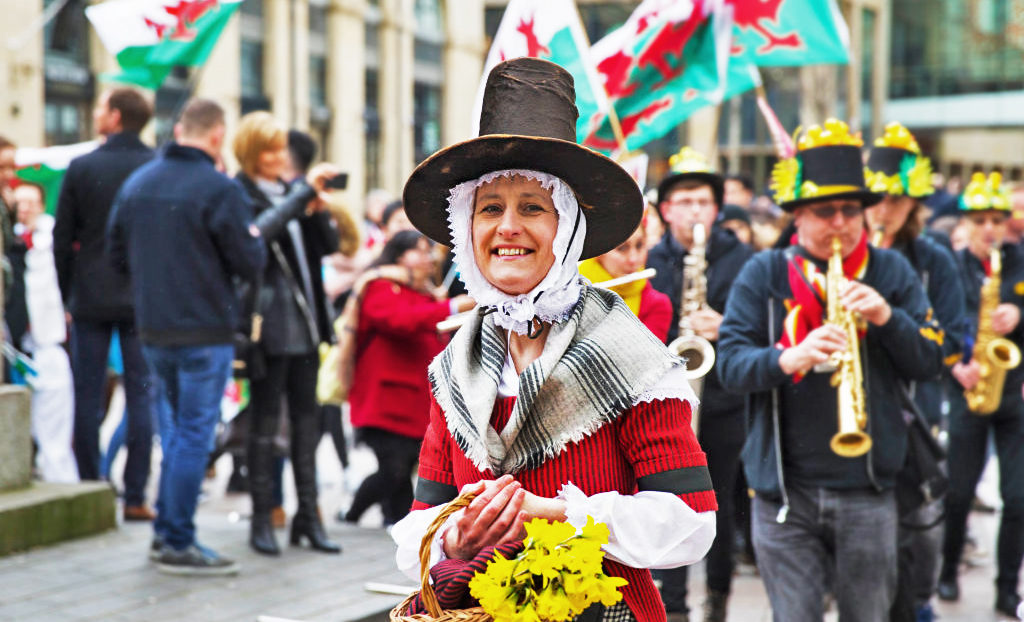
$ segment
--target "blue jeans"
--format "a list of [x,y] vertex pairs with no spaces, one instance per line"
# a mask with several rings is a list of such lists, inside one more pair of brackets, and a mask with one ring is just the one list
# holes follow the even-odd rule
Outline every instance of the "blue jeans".
[[143,505],[146,484],[149,478],[153,430],[153,409],[151,395],[152,374],[144,358],[133,322],[98,322],[76,319],[72,326],[72,366],[74,377],[75,404],[74,427],[74,449],[80,477],[86,480],[96,480],[101,478],[100,463],[99,430],[101,421],[106,414],[104,400],[107,372],[107,362],[112,332],[116,329],[119,335],[124,369],[124,385],[126,402],[128,455],[124,475],[125,490],[124,499],[126,505]]
[[161,468],[159,496],[157,505],[158,517],[154,524],[155,533],[174,549],[182,550],[195,543],[194,514],[220,414],[220,403],[230,374],[234,348],[231,344],[172,347],[144,346],[145,356],[159,377],[170,408],[170,416],[161,432],[166,449]]
[[823,620],[823,594],[828,587],[835,596],[840,622],[876,622],[887,619],[897,586],[897,545],[898,519],[894,493],[890,490],[880,493],[869,490],[842,491],[788,486],[790,508],[785,523],[776,520],[781,504],[760,495],[754,498],[752,506],[752,534],[758,567],[771,603],[774,619],[780,622]]

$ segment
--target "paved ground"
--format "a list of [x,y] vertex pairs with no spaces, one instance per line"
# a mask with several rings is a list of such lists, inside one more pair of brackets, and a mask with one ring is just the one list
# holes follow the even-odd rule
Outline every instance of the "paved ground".
[[[332,446],[324,441],[318,455],[321,473],[321,503],[329,534],[345,547],[342,556],[331,556],[286,546],[286,531],[277,532],[284,551],[279,559],[270,559],[251,553],[247,546],[249,497],[224,494],[230,465],[228,457],[219,461],[217,479],[207,481],[197,520],[201,542],[241,562],[243,571],[237,577],[196,579],[161,575],[146,557],[151,531],[147,524],[125,524],[108,533],[0,559],[0,621],[89,621],[134,622],[170,620],[218,621],[293,620],[326,621],[387,620],[383,613],[402,598],[365,591],[366,582],[410,585],[394,568],[392,541],[380,527],[380,514],[368,513],[360,527],[336,524],[329,516],[348,503],[352,484],[374,468],[373,456],[363,449],[354,451],[351,471],[343,476]],[[989,555],[962,575],[963,601],[954,605],[939,603],[935,606],[944,622],[987,622],[1000,619],[991,611],[995,515],[973,514],[972,528]],[[770,622],[771,616],[761,582],[748,567],[736,578],[729,619],[738,622]],[[699,610],[702,580],[701,570],[691,573],[692,605]],[[293,488],[286,485],[286,508],[291,515],[295,505]],[[825,619],[835,621],[834,612]]]

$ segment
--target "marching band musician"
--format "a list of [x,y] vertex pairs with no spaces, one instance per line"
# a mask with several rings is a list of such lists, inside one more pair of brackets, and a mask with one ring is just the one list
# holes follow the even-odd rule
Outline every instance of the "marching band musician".
[[[715,224],[723,204],[724,178],[711,170],[704,156],[691,148],[685,147],[670,158],[671,172],[658,186],[658,209],[667,229],[661,241],[650,252],[647,265],[658,271],[651,281],[654,288],[668,296],[673,306],[673,319],[669,327],[668,342],[678,337],[683,284],[684,259],[693,248],[694,224],[702,224],[707,236],[706,255],[707,301],[709,308],[691,314],[689,320],[696,334],[714,344],[718,341],[719,329],[730,288],[745,263],[753,254],[752,249],[739,241],[733,231]],[[734,564],[733,557],[734,524],[733,511],[733,490],[739,467],[739,455],[745,432],[743,417],[744,396],[724,391],[713,368],[704,378],[698,438],[708,457],[708,464],[719,505],[717,517],[717,536],[708,555],[706,571],[708,596],[705,602],[705,621],[724,622]],[[686,619],[687,567],[658,571],[662,582],[662,595],[670,618]]]
[[[750,393],[749,432],[743,450],[744,473],[755,494],[752,506],[753,539],[758,566],[777,620],[822,620],[826,577],[831,577],[840,620],[874,622],[888,618],[897,580],[897,513],[893,485],[905,458],[907,430],[899,408],[899,381],[932,379],[941,370],[941,334],[931,315],[925,292],[909,264],[898,252],[869,248],[862,211],[882,198],[865,187],[859,137],[851,136],[845,123],[833,120],[807,130],[794,157],[780,161],[772,173],[776,202],[795,217],[795,243],[788,249],[769,250],[756,256],[743,268],[732,289],[720,333],[718,371],[725,389]],[[840,383],[832,387],[833,373],[814,371],[830,361]],[[863,439],[857,447],[845,447],[841,441],[850,435]],[[837,323],[825,323],[828,307],[836,310]],[[826,283],[826,264],[834,278],[832,287]]]
[[[910,385],[910,391],[920,411],[932,427],[940,427],[943,401],[963,404],[959,387],[948,372],[961,356],[964,313],[964,293],[960,282],[958,266],[951,251],[931,238],[921,234],[923,219],[921,198],[932,194],[930,161],[923,156],[914,136],[899,123],[893,122],[886,126],[884,134],[868,152],[866,171],[868,189],[883,194],[881,202],[865,210],[873,245],[898,251],[908,260],[924,286],[944,334],[943,351],[945,370],[940,376]],[[932,613],[929,600],[935,594],[942,534],[941,502],[914,508],[901,504],[900,555],[900,586],[896,607],[902,608],[904,619],[930,620]]]
[[[1020,600],[1017,590],[1019,572],[1024,554],[1024,400],[1021,393],[1024,367],[1018,365],[1007,372],[997,409],[988,416],[968,412],[959,393],[953,395],[953,403],[960,406],[951,410],[948,460],[951,466],[946,515],[946,529],[938,591],[941,599],[951,601],[959,599],[957,571],[963,549],[967,517],[986,459],[986,449],[989,430],[994,430],[1000,473],[1000,489],[1003,505],[997,546],[996,611],[1015,617]],[[992,250],[997,249],[1001,261],[1001,284],[998,303],[991,315],[991,330],[997,335],[1005,336],[1019,347],[1024,337],[1024,327],[1020,325],[1021,309],[1024,304],[1024,262],[1015,246],[1004,242],[1011,205],[997,172],[988,177],[976,172],[960,200],[960,208],[966,222],[968,246],[956,253],[966,294],[966,316],[971,325],[966,334],[978,340],[979,307],[985,303],[980,294],[987,275],[992,277]],[[969,362],[958,362],[951,370],[963,389],[972,389],[979,382],[981,362],[972,356]],[[972,347],[965,347],[965,358],[972,353]]]

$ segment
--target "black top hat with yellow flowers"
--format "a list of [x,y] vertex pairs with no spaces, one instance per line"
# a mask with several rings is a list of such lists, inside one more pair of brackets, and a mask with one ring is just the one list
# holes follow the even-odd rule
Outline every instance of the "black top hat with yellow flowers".
[[703,154],[687,146],[669,158],[670,174],[659,183],[658,190],[658,204],[668,199],[668,194],[677,183],[688,180],[696,180],[707,184],[711,187],[717,207],[722,208],[724,197],[724,180],[722,176],[714,172]]
[[792,157],[779,161],[773,169],[771,187],[776,201],[784,211],[792,211],[802,205],[823,200],[846,199],[858,200],[865,207],[873,205],[881,200],[882,196],[866,188],[860,147],[864,143],[858,135],[851,135],[846,124],[835,119],[828,119],[823,127],[811,126],[799,140],[797,153]]
[[490,73],[485,86],[480,122],[480,136],[445,148],[420,163],[407,180],[403,195],[406,213],[415,227],[433,240],[446,245],[452,245],[447,216],[449,191],[458,184],[476,179],[489,172],[510,169],[535,170],[557,176],[572,188],[583,210],[587,226],[582,259],[597,256],[615,248],[637,228],[643,214],[644,200],[638,185],[622,167],[609,158],[576,143],[577,109],[572,75],[557,64],[542,59],[522,57],[498,63]]
[[969,213],[990,210],[1012,212],[1012,207],[1009,195],[1002,186],[1002,175],[998,172],[992,172],[987,178],[982,172],[975,172],[960,198],[959,205],[961,212]]
[[896,196],[905,195],[916,199],[932,194],[934,190],[931,184],[932,169],[929,159],[923,156],[914,136],[899,122],[891,122],[886,127],[883,136],[877,139],[869,152],[865,172],[867,187],[873,191]]

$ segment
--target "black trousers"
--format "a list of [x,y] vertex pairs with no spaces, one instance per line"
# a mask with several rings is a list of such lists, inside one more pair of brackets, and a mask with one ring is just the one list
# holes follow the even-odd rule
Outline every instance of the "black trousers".
[[[708,466],[718,505],[716,516],[716,537],[706,557],[706,580],[708,589],[726,594],[730,592],[734,566],[733,547],[735,535],[734,510],[734,490],[740,465],[740,454],[745,438],[745,424],[741,413],[717,413],[713,412],[701,413],[698,440],[707,457]],[[661,593],[667,612],[686,612],[688,568],[684,567],[654,571],[655,577],[662,581]]]
[[1000,472],[1000,490],[1003,506],[997,542],[997,587],[1002,591],[1016,593],[1020,569],[1024,555],[1024,403],[1018,395],[1010,396],[1004,395],[1002,404],[992,415],[981,416],[966,412],[954,412],[950,419],[950,439],[948,453],[950,484],[947,500],[946,531],[943,546],[943,574],[955,573],[963,551],[967,520],[976,487],[985,465],[989,430],[994,434]]
[[413,500],[412,476],[418,459],[421,444],[421,440],[396,434],[379,428],[363,427],[356,431],[356,442],[364,442],[375,454],[378,464],[378,470],[363,481],[355,494],[353,503],[346,515],[346,520],[356,522],[369,507],[380,502],[386,526],[393,524],[409,513]]

